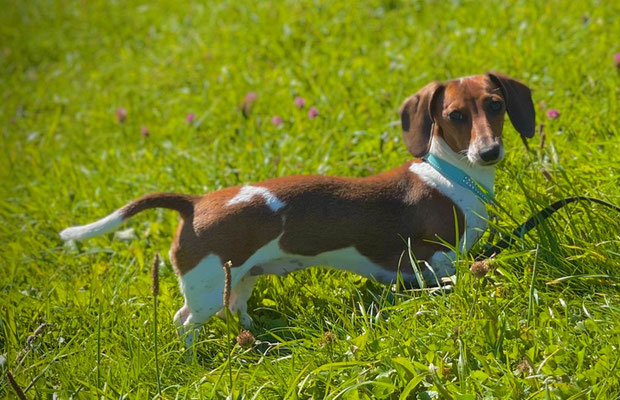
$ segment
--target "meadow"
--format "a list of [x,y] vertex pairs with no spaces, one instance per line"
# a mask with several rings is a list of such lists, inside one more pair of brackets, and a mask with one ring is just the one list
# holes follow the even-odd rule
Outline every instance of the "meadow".
[[[428,82],[497,70],[524,81],[532,88],[540,129],[527,148],[507,120],[504,133],[507,155],[497,170],[495,237],[511,230],[540,208],[568,195],[587,195],[620,204],[620,74],[613,57],[620,52],[620,3],[612,1],[430,1],[374,0],[366,2],[332,1],[122,1],[0,0],[0,345],[0,397],[17,398],[6,374],[10,373],[29,399],[143,399],[159,397],[170,399],[616,399],[620,394],[620,215],[595,204],[572,204],[492,261],[488,275],[479,280],[468,271],[474,255],[490,239],[488,233],[470,253],[459,256],[456,283],[451,292],[413,291],[381,284],[341,271],[315,267],[284,277],[262,276],[249,303],[255,341],[249,348],[237,344],[238,324],[214,318],[203,328],[193,361],[187,363],[171,317],[183,303],[167,254],[178,216],[166,210],[144,212],[123,227],[125,235],[110,234],[78,243],[63,243],[57,233],[65,227],[96,220],[142,194],[161,190],[197,194],[278,176],[305,174],[365,176],[396,167],[411,158],[402,142],[397,109],[404,99]],[[157,327],[149,272],[156,253],[161,253]],[[294,102],[297,96],[306,100],[303,109]]]

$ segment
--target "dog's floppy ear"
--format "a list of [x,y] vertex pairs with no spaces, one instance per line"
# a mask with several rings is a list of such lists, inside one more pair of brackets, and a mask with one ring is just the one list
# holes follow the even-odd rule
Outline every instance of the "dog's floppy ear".
[[434,103],[443,89],[443,83],[435,81],[426,85],[415,94],[404,101],[400,108],[401,123],[405,145],[411,154],[415,157],[422,157],[428,153],[430,146],[434,117],[433,115]]
[[520,133],[522,137],[531,138],[534,136],[535,126],[535,112],[530,89],[524,84],[503,74],[496,72],[487,73],[490,80],[500,87],[506,102],[506,108],[511,121],[515,129]]

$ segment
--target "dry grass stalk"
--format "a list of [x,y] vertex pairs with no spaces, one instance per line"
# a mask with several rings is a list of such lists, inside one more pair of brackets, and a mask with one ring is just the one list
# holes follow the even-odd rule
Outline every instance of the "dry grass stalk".
[[26,400],[27,398],[24,392],[14,378],[10,371],[9,370],[6,374],[8,380],[10,384],[13,388],[17,395],[20,400]]
[[43,323],[38,326],[36,330],[26,339],[26,345],[20,352],[16,358],[15,364],[19,364],[25,356],[31,347],[33,342],[42,334],[44,330],[53,324]]
[[157,320],[157,299],[159,292],[159,276],[158,274],[160,261],[160,257],[159,253],[156,253],[154,259],[151,270],[151,287],[153,298],[153,311],[154,315],[153,319],[154,323],[153,327],[154,333],[155,359],[157,378],[157,386],[160,399],[162,394],[161,387],[161,380],[159,364],[158,353],[158,343]]

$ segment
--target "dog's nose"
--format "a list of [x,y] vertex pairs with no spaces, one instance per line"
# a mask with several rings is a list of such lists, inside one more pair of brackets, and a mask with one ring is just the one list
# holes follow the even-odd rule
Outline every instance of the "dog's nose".
[[479,151],[479,155],[482,160],[486,162],[496,161],[500,154],[500,147],[499,143],[494,145],[488,146],[483,148]]

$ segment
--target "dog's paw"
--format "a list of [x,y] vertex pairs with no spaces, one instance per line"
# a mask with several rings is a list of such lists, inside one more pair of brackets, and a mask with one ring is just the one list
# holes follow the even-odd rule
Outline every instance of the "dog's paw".
[[253,324],[253,320],[249,315],[247,312],[241,312],[239,318],[239,320],[241,324],[244,328],[249,330],[252,326]]

